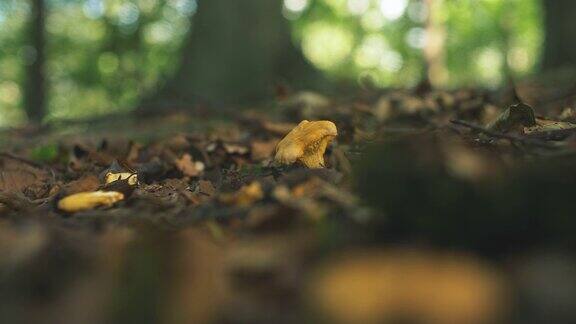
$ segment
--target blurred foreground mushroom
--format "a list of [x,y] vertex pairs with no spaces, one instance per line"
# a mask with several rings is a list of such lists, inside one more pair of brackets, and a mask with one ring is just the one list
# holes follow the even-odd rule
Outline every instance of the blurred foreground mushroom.
[[399,249],[367,252],[360,251],[342,256],[324,265],[311,281],[311,294],[312,302],[337,323],[400,323],[445,324],[486,324],[499,322],[508,305],[503,279],[496,270],[474,258],[467,255],[421,250]]
[[124,194],[113,191],[97,191],[93,192],[83,192],[70,195],[58,201],[57,208],[65,212],[72,213],[92,209],[100,206],[104,206],[108,207],[113,205],[115,203],[124,199]]
[[276,150],[275,161],[284,164],[290,164],[298,162],[309,168],[320,168],[324,167],[324,160],[323,156],[327,146],[337,135],[337,129],[335,124],[330,121],[311,121],[303,120],[278,143]]

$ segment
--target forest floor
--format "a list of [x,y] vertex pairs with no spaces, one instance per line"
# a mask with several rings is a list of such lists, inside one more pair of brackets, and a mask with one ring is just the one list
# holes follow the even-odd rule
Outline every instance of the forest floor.
[[[49,130],[29,128],[2,133],[0,161],[0,323],[318,323],[567,323],[576,319],[576,277],[575,240],[576,116],[569,99],[529,106],[512,94],[501,96],[479,90],[436,91],[422,87],[415,90],[397,90],[359,95],[350,99],[336,99],[309,92],[298,93],[255,109],[240,110],[217,119],[206,108],[145,118],[123,117],[105,119],[98,123],[66,124]],[[338,135],[325,151],[325,168],[309,169],[300,165],[280,165],[273,160],[278,142],[302,120],[330,120],[337,125]],[[88,198],[90,208],[73,208],[63,200],[79,193],[101,192],[106,198]]]

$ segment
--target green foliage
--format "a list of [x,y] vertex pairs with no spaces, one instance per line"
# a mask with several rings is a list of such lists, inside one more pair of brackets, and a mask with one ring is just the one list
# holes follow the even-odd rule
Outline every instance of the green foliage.
[[[434,41],[442,48],[436,62],[434,83],[442,86],[473,85],[498,86],[503,80],[507,62],[515,76],[527,75],[537,66],[542,38],[542,11],[538,0],[434,0],[432,8],[428,8],[423,0],[284,0],[284,13],[293,23],[295,41],[301,44],[304,54],[312,63],[335,79],[368,82],[382,87],[415,85],[424,73],[424,53]],[[46,119],[78,118],[129,110],[136,105],[141,95],[152,92],[178,65],[180,46],[190,26],[190,17],[196,11],[196,0],[46,0],[48,5],[47,30],[48,46],[49,113]],[[0,126],[20,124],[25,120],[22,105],[24,66],[33,60],[34,50],[29,46],[25,33],[30,7],[27,0],[0,0]],[[439,29],[442,41],[428,33],[431,26]]]
[[[196,7],[196,0],[48,0],[47,31],[48,40],[47,49],[48,56],[47,73],[49,84],[49,111],[48,120],[58,118],[78,118],[109,113],[133,108],[142,94],[153,91],[160,81],[171,73],[178,65],[178,54],[182,41],[190,26],[189,20]],[[23,75],[22,63],[26,63],[29,50],[25,34],[26,22],[29,15],[29,6],[25,0],[1,0],[0,5],[0,91],[0,125],[11,125],[23,121],[24,117],[21,108],[21,99]]]
[[413,85],[419,81],[424,72],[425,51],[433,52],[435,47],[442,48],[436,56],[433,80],[438,86],[475,85],[497,86],[503,81],[507,62],[512,73],[521,76],[532,72],[537,65],[543,37],[540,2],[535,0],[434,0],[430,2],[419,0],[285,0],[286,17],[293,19],[296,40],[301,41],[305,56],[319,68],[336,78],[363,81],[367,79],[379,86],[400,86]]
[[34,161],[39,162],[52,162],[58,157],[59,153],[59,146],[55,144],[48,144],[46,145],[38,146],[33,149],[30,154],[30,158]]
[[24,56],[25,58],[27,49],[21,36],[23,31],[26,16],[29,8],[24,1],[14,0],[4,0],[0,2],[0,126],[4,125],[9,122],[22,122],[24,119],[24,115],[21,109],[22,95],[21,85],[22,83]]
[[80,117],[133,108],[140,96],[155,87],[160,79],[169,74],[177,65],[177,55],[182,39],[189,27],[189,15],[193,13],[195,3],[190,0],[89,0],[85,1],[54,1],[50,15],[48,29],[50,35],[49,54],[49,75],[52,86],[49,118]]
[[494,0],[472,1],[464,0],[444,1],[445,13],[441,18],[449,35],[446,51],[446,64],[450,75],[448,79],[450,84],[477,84],[479,79],[483,84],[492,85],[497,85],[504,80],[504,71],[506,62],[514,74],[522,76],[530,73],[538,65],[539,51],[543,41],[541,10],[539,1],[513,0],[500,1]]

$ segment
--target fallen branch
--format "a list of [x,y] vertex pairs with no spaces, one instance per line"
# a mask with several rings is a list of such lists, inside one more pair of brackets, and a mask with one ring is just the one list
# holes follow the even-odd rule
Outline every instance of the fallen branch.
[[526,145],[530,145],[542,148],[551,149],[555,149],[559,146],[549,143],[545,142],[541,140],[502,133],[493,131],[481,126],[476,125],[460,120],[451,120],[450,122],[456,125],[462,126],[473,130],[486,135],[493,138],[504,139],[510,140],[510,141]]

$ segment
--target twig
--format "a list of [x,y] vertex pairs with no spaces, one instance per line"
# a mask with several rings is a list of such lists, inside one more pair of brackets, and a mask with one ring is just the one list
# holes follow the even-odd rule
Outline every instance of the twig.
[[530,145],[542,148],[551,149],[555,149],[559,147],[553,144],[547,143],[540,140],[512,135],[493,131],[481,126],[476,125],[460,120],[451,120],[451,123],[469,128],[480,133],[487,135],[494,138],[505,139],[527,145]]

